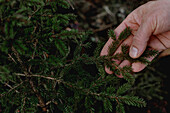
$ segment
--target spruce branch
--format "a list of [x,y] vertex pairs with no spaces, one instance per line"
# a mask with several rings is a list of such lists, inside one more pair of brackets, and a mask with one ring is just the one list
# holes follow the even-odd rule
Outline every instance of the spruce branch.
[[116,108],[116,112],[119,113],[125,113],[125,109],[123,104],[121,103],[119,104],[117,104]]
[[114,54],[115,52],[125,39],[126,39],[131,35],[131,31],[130,27],[128,27],[124,29],[120,34],[117,40],[116,37],[116,36],[113,30],[110,30],[109,35],[111,35],[112,39],[113,39],[112,43],[109,47],[108,52],[108,56],[110,56]]
[[[105,93],[100,93],[92,92],[91,90],[87,89],[83,89],[83,88],[67,82],[65,82],[62,80],[56,80],[56,78],[41,76],[43,75],[29,75],[30,78],[31,76],[34,77],[39,77],[51,80],[57,81],[58,83],[62,83],[68,87],[72,88],[70,89],[75,89],[81,91],[79,92],[83,92],[87,95],[95,96],[99,97],[108,98],[114,100],[116,100],[119,105],[119,100],[125,99],[124,98],[116,96],[117,95],[111,94],[112,95]],[[16,75],[22,76],[26,76],[23,74],[18,74],[20,73],[17,74],[16,72]],[[46,104],[41,104],[41,107],[44,107],[42,106]],[[95,85],[91,87],[95,87],[96,84],[93,84]],[[37,93],[36,90],[37,89],[34,89],[36,93]],[[40,97],[38,96],[38,98],[42,98]],[[97,79],[100,80],[100,78]],[[118,92],[120,92],[119,90]]]
[[111,28],[108,32],[108,36],[114,40],[115,41],[116,40],[116,36],[113,30]]
[[127,96],[122,96],[124,97],[119,97],[120,101],[129,105],[140,107],[146,107],[146,102],[141,98],[134,96],[133,97]]
[[116,93],[118,94],[116,95],[121,95],[122,94],[129,90],[132,86],[131,84],[127,83],[124,84],[118,88]]
[[118,40],[122,41],[126,39],[131,35],[131,31],[130,27],[126,27],[120,34],[118,38]]

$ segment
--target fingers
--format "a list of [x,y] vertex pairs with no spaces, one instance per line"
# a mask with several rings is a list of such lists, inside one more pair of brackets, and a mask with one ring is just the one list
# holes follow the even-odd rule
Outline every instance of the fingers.
[[[137,62],[132,64],[132,68],[133,72],[139,72],[143,70],[147,65],[145,64],[139,63],[141,62]],[[151,62],[156,56],[152,56],[154,57],[146,58],[146,59]]]
[[113,74],[114,72],[110,70],[110,69],[105,66],[105,70],[107,74]]
[[[156,36],[152,35],[149,40],[148,42],[148,46],[153,49],[158,51],[159,52],[160,52],[166,49],[166,48],[162,43],[160,40],[161,37],[158,36],[160,35]],[[133,72],[139,72],[143,70],[147,65],[145,64],[143,64],[139,62],[135,63],[133,63],[132,66]],[[154,56],[149,58],[145,58],[149,61],[152,61],[157,55]]]
[[[121,51],[121,45],[125,45],[125,44],[130,46],[131,45],[132,39],[134,37],[131,35],[131,36],[129,36],[126,40],[125,39],[123,43],[121,44],[113,55],[117,54],[117,53],[121,53],[122,51]],[[122,67],[126,65],[129,65],[129,63],[128,63],[129,61],[128,62],[127,61],[120,61],[120,60],[113,59],[115,61],[115,63],[119,65],[119,67]],[[113,74],[114,72],[110,71],[110,69],[108,69],[107,67],[105,67],[105,70],[108,74]],[[119,78],[122,78],[122,75],[115,75],[118,76]],[[115,65],[113,64],[113,65]],[[119,64],[120,64],[120,65]]]
[[134,34],[132,45],[131,45],[129,54],[132,58],[136,58],[140,57],[145,50],[148,43],[150,37],[153,31],[152,28],[151,20],[147,20],[142,23],[141,24],[135,35]]

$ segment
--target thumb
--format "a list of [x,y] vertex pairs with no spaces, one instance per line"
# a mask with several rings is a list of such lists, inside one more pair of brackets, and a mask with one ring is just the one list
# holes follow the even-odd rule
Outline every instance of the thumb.
[[149,39],[153,31],[151,25],[151,23],[149,22],[144,22],[143,24],[142,22],[138,30],[133,38],[132,45],[131,43],[130,51],[129,53],[130,57],[135,58],[137,58],[141,56],[145,50],[147,46]]

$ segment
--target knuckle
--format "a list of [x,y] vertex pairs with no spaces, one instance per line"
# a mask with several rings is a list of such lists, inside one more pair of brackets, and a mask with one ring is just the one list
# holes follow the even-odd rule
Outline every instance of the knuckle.
[[141,46],[147,43],[148,42],[141,37],[143,36],[135,36],[135,38],[133,40],[133,44],[138,45],[136,46]]
[[144,41],[143,40],[143,36],[140,34],[136,34],[133,39],[133,41],[138,42]]

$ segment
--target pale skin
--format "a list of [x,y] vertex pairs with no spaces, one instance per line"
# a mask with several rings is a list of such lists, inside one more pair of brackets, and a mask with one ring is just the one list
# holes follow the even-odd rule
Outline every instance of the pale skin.
[[[121,32],[128,26],[132,29],[132,35],[127,38],[122,44],[128,44],[130,47],[129,53],[130,57],[135,58],[133,59],[140,57],[143,53],[148,45],[151,49],[155,49],[161,52],[166,49],[170,48],[170,0],[158,0],[156,1],[152,1],[145,4],[141,6],[136,9],[126,17],[126,19],[114,30],[117,38]],[[131,65],[134,72],[139,72],[144,69],[146,65],[139,63],[135,63],[131,64],[129,61],[125,60],[123,61],[116,61],[117,65],[118,63],[120,67],[122,67],[126,65]],[[110,38],[109,39],[103,48],[101,52],[101,56],[109,54],[108,53],[108,48],[110,44],[114,41]],[[110,71],[107,67],[105,70],[108,74],[112,74],[115,72]],[[116,51],[114,54],[121,52],[121,44],[120,46]],[[147,59],[151,61],[155,58],[153,57],[149,58]],[[122,78],[122,75],[116,75],[121,78]]]

